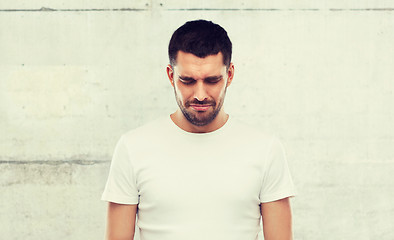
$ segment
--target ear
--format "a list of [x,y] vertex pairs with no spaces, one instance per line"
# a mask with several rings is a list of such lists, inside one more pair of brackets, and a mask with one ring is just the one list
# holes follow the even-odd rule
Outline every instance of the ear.
[[172,86],[174,87],[174,72],[171,65],[169,63],[166,68],[167,75],[169,79]]
[[234,67],[233,63],[230,63],[230,66],[228,67],[227,74],[228,78],[227,79],[227,87],[230,86],[230,85],[232,82],[234,75]]

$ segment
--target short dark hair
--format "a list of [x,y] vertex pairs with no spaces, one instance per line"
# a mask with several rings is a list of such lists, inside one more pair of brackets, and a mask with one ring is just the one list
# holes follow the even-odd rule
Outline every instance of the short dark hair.
[[198,20],[187,22],[176,30],[173,34],[170,41],[168,51],[170,63],[172,66],[176,65],[176,60],[178,51],[182,51],[187,53],[191,53],[200,58],[204,58],[210,55],[215,55],[221,52],[223,56],[223,62],[228,68],[230,64],[232,52],[232,44],[225,30],[221,26],[210,21],[203,20]]

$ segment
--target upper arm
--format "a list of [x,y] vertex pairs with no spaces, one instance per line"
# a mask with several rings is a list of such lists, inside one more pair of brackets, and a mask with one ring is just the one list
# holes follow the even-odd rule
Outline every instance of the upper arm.
[[132,240],[134,236],[136,215],[138,206],[137,204],[128,205],[124,204],[120,204],[109,202],[108,206],[107,221],[107,227],[106,240]]
[[289,198],[285,198],[276,201],[264,203],[260,204],[263,225],[264,239],[267,240],[292,240],[292,217],[290,205]]

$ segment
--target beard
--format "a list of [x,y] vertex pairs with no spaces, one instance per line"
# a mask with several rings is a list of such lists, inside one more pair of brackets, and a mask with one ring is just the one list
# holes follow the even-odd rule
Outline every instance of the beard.
[[[181,111],[186,119],[192,124],[196,126],[204,126],[210,123],[216,118],[222,107],[227,87],[226,87],[222,98],[220,98],[218,103],[217,104],[215,100],[211,100],[197,101],[199,100],[195,99],[192,101],[187,101],[183,104],[176,91],[174,87],[174,89],[176,100],[177,103]],[[209,104],[214,109],[204,112],[197,112],[193,110],[189,110],[191,104],[202,104],[206,105]]]

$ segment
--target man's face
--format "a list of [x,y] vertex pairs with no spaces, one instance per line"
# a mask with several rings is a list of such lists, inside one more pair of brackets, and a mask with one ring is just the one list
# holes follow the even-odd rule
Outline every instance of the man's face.
[[174,88],[177,103],[180,109],[187,120],[194,125],[199,126],[204,126],[212,122],[221,111],[227,87],[231,82],[234,68],[231,64],[228,70],[223,63],[223,58],[220,52],[216,55],[211,55],[204,58],[200,58],[190,53],[178,51],[176,64],[172,69],[170,65],[167,69],[167,73]]

